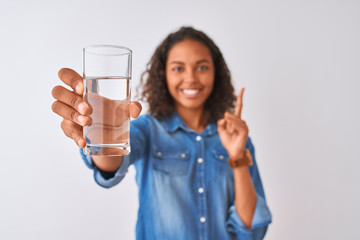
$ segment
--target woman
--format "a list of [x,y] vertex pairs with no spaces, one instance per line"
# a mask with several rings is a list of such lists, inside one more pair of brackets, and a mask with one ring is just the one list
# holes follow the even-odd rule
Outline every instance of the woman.
[[[134,164],[136,171],[136,179],[139,189],[139,209],[136,230],[137,239],[263,239],[271,219],[271,215],[266,204],[263,188],[255,160],[254,147],[248,135],[247,125],[241,118],[243,88],[236,99],[231,82],[230,74],[220,50],[207,35],[190,27],[183,27],[166,38],[155,51],[142,78],[143,91],[142,96],[149,104],[149,113],[138,117],[142,107],[137,101],[131,104],[131,115],[136,119],[131,122],[131,154],[123,157],[90,157],[82,155],[85,162],[94,172],[95,181],[102,187],[112,187],[121,181],[130,165]],[[91,123],[89,115],[91,109],[82,98],[83,88],[81,76],[71,69],[60,69],[59,76],[62,81],[73,88],[73,93],[60,86],[53,88],[53,97],[58,100],[53,104],[53,111],[63,117],[62,127],[65,134],[76,141],[79,147],[85,147],[85,140],[82,136],[82,127]]]

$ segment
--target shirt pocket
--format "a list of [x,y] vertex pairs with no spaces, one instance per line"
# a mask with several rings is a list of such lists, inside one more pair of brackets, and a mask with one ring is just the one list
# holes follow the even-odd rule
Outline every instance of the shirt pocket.
[[227,151],[223,148],[213,149],[213,156],[216,160],[217,171],[223,174],[231,174],[232,172],[232,170],[228,164],[228,155]]
[[184,149],[172,148],[165,148],[153,147],[152,151],[153,159],[153,167],[154,169],[163,173],[175,176],[184,175],[188,173],[189,167],[189,150]]

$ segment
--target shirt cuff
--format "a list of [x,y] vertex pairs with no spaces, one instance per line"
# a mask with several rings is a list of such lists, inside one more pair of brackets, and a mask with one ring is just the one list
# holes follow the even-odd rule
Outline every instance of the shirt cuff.
[[267,230],[267,226],[271,223],[272,217],[264,199],[257,194],[257,201],[251,227],[250,229],[246,228],[243,222],[239,216],[236,211],[235,205],[232,205],[229,210],[229,218],[226,224],[228,231],[232,232],[236,234],[238,239],[254,240],[258,240],[263,239]]
[[93,162],[91,156],[87,155],[84,154],[82,149],[80,149],[80,153],[84,162],[88,168],[92,169],[94,172],[94,179],[97,184],[105,188],[109,188],[114,186],[120,182],[123,179],[127,172],[130,165],[130,162],[129,155],[123,156],[123,159],[121,165],[112,178],[105,179],[101,172],[96,166]]

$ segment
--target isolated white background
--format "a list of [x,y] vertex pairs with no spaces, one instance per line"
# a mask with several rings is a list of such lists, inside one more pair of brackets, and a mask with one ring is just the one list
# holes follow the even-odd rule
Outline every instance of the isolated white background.
[[130,47],[133,51],[133,88],[138,85],[140,75],[156,47],[166,35],[184,25],[191,25],[206,32],[219,46],[231,70],[236,91],[245,86],[243,117],[248,123],[273,220],[266,235],[267,240],[342,239],[357,239],[360,235],[359,221],[360,211],[359,175],[360,123],[359,102],[360,74],[360,2],[355,0],[325,0],[293,1],[289,0],[235,1],[198,0],[194,1],[31,1],[10,1],[0,0],[0,102],[1,106],[0,143],[0,239],[134,239],[138,204],[133,167],[121,184],[111,189],[102,189],[93,181],[91,172],[83,163],[74,142],[64,136],[60,128],[61,119],[51,112],[51,89],[58,84],[57,71],[62,67],[70,67],[82,73],[82,47],[92,44],[116,44]]

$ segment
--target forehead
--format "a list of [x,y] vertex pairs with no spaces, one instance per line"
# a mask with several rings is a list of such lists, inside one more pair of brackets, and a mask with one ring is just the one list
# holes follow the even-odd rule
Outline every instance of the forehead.
[[211,61],[212,61],[211,53],[210,52],[209,48],[202,43],[198,41],[191,39],[186,39],[177,43],[170,49],[168,53],[168,57],[167,61],[175,61],[173,60],[180,61],[189,61],[196,60],[194,61],[205,59]]

